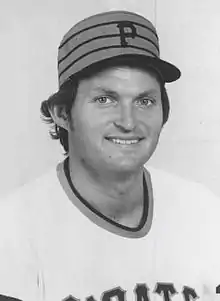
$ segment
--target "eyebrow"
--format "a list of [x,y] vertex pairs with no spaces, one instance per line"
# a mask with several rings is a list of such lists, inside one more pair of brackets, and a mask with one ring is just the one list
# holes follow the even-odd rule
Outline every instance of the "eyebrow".
[[117,92],[110,89],[102,88],[98,87],[93,90],[99,92],[112,96],[117,97],[120,95],[117,93]]
[[[110,89],[102,88],[98,88],[100,87],[94,89],[94,91],[96,91],[101,92],[114,97],[119,97],[119,94],[115,91]],[[158,90],[156,89],[148,89],[150,90],[146,90],[137,95],[135,98],[140,98],[148,96],[158,92]]]

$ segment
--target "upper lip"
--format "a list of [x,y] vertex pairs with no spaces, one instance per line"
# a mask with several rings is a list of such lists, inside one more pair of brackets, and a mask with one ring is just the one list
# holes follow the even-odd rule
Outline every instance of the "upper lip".
[[108,136],[104,138],[109,139],[113,139],[128,140],[139,140],[143,139],[143,137],[135,136]]

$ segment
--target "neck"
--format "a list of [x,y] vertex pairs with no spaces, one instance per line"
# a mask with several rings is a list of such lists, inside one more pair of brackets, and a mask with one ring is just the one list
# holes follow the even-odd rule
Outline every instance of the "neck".
[[[118,221],[127,219],[139,219],[141,218],[143,205],[143,169],[139,169],[138,171],[131,173],[110,173],[98,172],[89,168],[84,164],[80,164],[69,157],[69,165],[70,177],[75,187],[82,197],[94,207],[103,214]],[[137,222],[134,220],[134,224]]]

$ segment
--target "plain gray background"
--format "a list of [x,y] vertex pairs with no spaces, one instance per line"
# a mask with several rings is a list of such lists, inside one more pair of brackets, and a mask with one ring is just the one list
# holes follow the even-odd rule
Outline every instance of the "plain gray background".
[[219,98],[220,40],[219,32],[220,24],[220,0],[139,0],[133,1],[79,0],[68,0],[64,1],[52,0],[5,0],[0,3],[0,42],[1,70],[0,74],[1,92],[1,111],[0,126],[1,132],[0,165],[0,196],[6,195],[25,183],[41,175],[62,159],[62,150],[57,142],[50,140],[47,126],[41,122],[39,110],[41,101],[57,90],[58,86],[57,77],[57,48],[65,32],[79,20],[92,14],[112,9],[128,9],[142,14],[147,17],[156,25],[160,39],[161,57],[174,63],[182,70],[182,78],[175,83],[167,85],[171,103],[171,116],[162,134],[158,148],[149,164],[189,179],[203,183],[220,197],[220,102]]

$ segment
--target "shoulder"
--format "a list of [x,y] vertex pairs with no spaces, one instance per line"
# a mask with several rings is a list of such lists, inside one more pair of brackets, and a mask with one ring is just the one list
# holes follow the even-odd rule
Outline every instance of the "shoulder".
[[56,169],[54,169],[30,183],[26,184],[13,193],[9,195],[0,201],[0,287],[0,294],[5,295],[13,296],[23,300],[28,295],[27,300],[35,300],[39,290],[37,279],[39,271],[39,264],[37,254],[37,231],[43,222],[45,227],[49,209],[50,196],[55,192],[58,181],[56,178]]
[[48,196],[49,194],[53,194],[54,190],[58,187],[59,189],[59,181],[57,175],[56,167],[54,167],[42,175],[38,177],[34,180],[30,182],[26,183],[17,189],[13,192],[9,194],[5,197],[0,200],[0,207],[1,207],[3,211],[9,211],[11,212],[15,210],[13,209],[17,209],[22,206],[27,206],[29,202],[30,203],[37,200],[39,203],[43,196]]
[[19,188],[14,192],[8,195],[0,200],[0,231],[1,237],[7,236],[7,237],[18,237],[20,232],[24,235],[29,229],[25,230],[27,224],[34,220],[37,220],[37,214],[47,208],[49,204],[53,198],[53,195],[56,195],[60,188],[59,181],[57,177],[56,166],[46,173],[33,181],[24,185]]
[[220,208],[220,198],[216,196],[213,192],[204,185],[198,182],[183,178],[163,170],[161,170],[151,166],[145,166],[148,171],[150,175],[154,192],[158,197],[163,197],[164,198],[168,197],[170,201],[179,202],[177,201],[183,202],[186,204],[190,203],[191,207],[192,209],[194,204],[198,206],[197,209],[206,207],[211,208]]
[[174,186],[172,185],[177,185],[178,189],[180,187],[184,187],[184,188],[188,187],[188,189],[187,190],[195,188],[196,185],[198,185],[198,183],[182,177],[178,175],[174,174],[164,170],[153,167],[154,166],[145,165],[145,167],[148,171],[150,174],[152,181],[155,185],[158,185],[163,188],[163,187],[167,187],[168,184]]
[[[210,254],[210,250],[214,254],[213,258],[219,258],[220,250],[220,244],[218,241],[220,226],[220,198],[215,195],[215,194],[202,184],[188,180],[164,171],[155,168],[146,166],[147,169],[150,174],[152,183],[154,199],[154,206],[159,216],[166,216],[168,223],[172,221],[177,230],[179,226],[182,227],[194,236],[195,241],[201,241],[205,250]],[[218,266],[220,269],[220,260],[218,260]]]
[[[158,216],[166,218],[167,222],[172,220],[175,225],[182,225],[190,230],[194,231],[198,237],[198,233],[207,240],[211,239],[213,244],[217,247],[216,240],[220,227],[220,198],[215,195],[215,194],[202,184],[188,180],[172,174],[151,167],[147,167],[151,177],[153,192],[155,210]],[[217,245],[220,249],[220,244]]]

